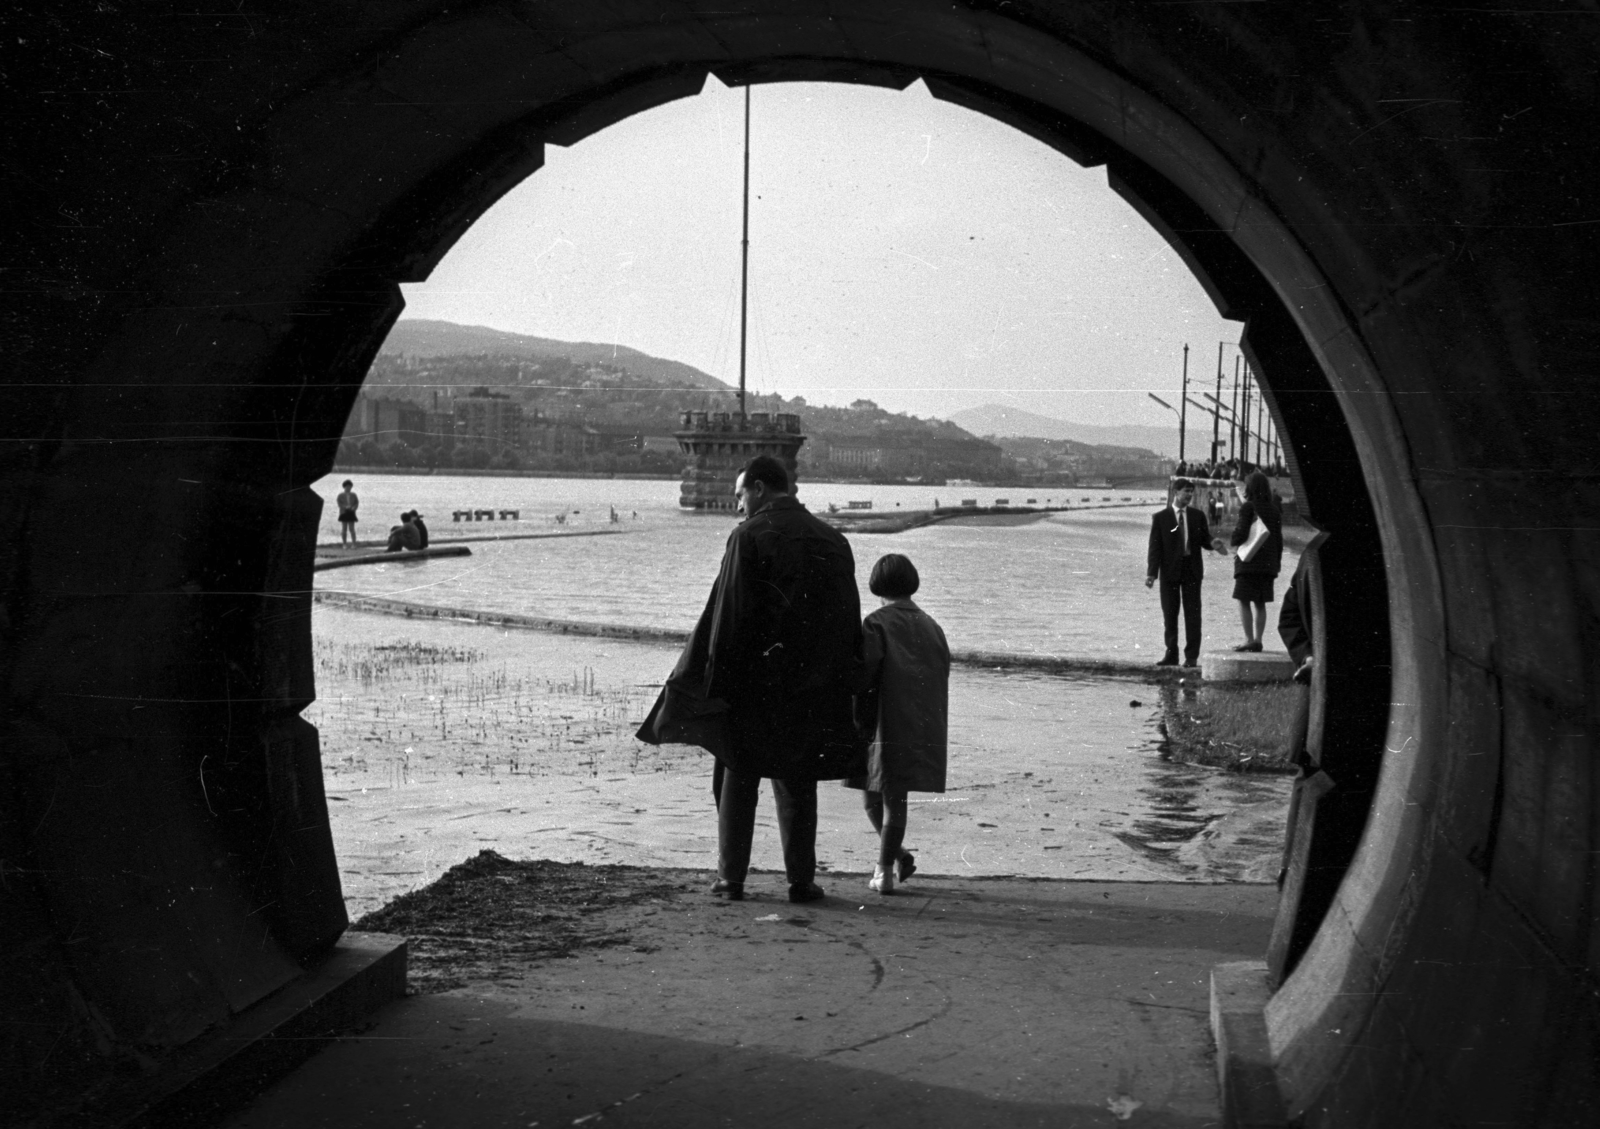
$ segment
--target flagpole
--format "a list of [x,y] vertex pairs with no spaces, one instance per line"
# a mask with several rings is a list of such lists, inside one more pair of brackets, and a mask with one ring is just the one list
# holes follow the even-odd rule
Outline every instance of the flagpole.
[[741,431],[746,425],[746,364],[747,342],[747,306],[749,238],[750,125],[751,91],[750,84],[745,85],[745,110],[743,188],[743,224],[741,254],[740,352],[739,373],[739,406]]
[[[1213,412],[1214,417],[1213,436],[1211,447],[1211,453],[1208,461],[1215,462],[1219,460],[1220,430],[1220,416],[1217,412]],[[1220,409],[1220,394],[1222,389],[1223,367],[1223,353],[1226,342],[1219,342],[1216,379],[1216,402]]]
[[1183,347],[1182,388],[1182,393],[1180,397],[1180,463],[1185,462],[1185,442],[1187,395],[1187,373],[1189,346],[1186,342]]

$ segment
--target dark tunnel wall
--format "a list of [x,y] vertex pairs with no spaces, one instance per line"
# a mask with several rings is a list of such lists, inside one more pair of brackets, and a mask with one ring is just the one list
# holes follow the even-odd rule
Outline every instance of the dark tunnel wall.
[[1435,10],[1388,4],[933,3],[929,0],[754,3],[319,3],[208,13],[93,5],[6,23],[0,54],[7,91],[7,279],[0,677],[6,681],[0,994],[6,1072],[55,1080],[45,1103],[90,1091],[108,1064],[158,1056],[296,975],[345,925],[312,728],[297,717],[312,696],[307,588],[318,501],[306,486],[326,471],[364,368],[401,307],[397,282],[422,277],[480,211],[539,164],[544,141],[565,144],[647,105],[697,90],[709,69],[727,81],[821,78],[930,85],[1096,165],[1178,246],[1226,313],[1248,319],[1247,344],[1265,377],[1315,518],[1330,530],[1328,742],[1348,802],[1319,811],[1317,860],[1330,878],[1302,909],[1318,927],[1268,1012],[1289,1105],[1310,1124],[1591,1123],[1596,1115],[1600,857],[1594,686],[1600,685],[1600,458],[1596,451],[1595,182],[1598,24],[1558,12]]

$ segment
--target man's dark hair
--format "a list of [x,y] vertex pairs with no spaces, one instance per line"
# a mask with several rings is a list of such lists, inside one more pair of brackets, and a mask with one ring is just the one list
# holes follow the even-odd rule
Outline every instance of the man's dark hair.
[[1182,490],[1194,488],[1194,483],[1186,478],[1178,478],[1173,480],[1172,489],[1174,494]]
[[787,494],[791,488],[787,469],[779,460],[769,455],[758,455],[749,460],[741,469],[747,484],[759,481],[766,485],[769,491],[778,494]]
[[889,599],[902,599],[911,597],[920,587],[920,579],[916,568],[906,556],[895,553],[883,555],[874,565],[869,580],[869,590],[872,594]]

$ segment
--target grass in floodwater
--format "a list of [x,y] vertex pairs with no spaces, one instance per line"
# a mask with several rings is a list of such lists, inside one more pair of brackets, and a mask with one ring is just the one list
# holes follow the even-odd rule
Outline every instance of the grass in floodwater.
[[1161,724],[1171,760],[1249,772],[1295,772],[1290,759],[1292,731],[1300,697],[1308,690],[1292,683],[1240,685],[1203,685],[1197,688],[1169,682],[1159,689],[1163,716]]
[[520,673],[503,662],[490,664],[480,650],[413,643],[371,645],[316,638],[314,644],[318,699],[304,714],[321,732],[324,771],[343,786],[399,786],[452,776],[543,775],[662,772],[702,759],[695,749],[641,745],[632,735],[658,693],[656,686],[606,685],[589,666],[557,679]]

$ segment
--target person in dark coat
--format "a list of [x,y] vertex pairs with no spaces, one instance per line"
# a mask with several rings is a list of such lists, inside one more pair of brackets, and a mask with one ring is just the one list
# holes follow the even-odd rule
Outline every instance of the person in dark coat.
[[1185,626],[1184,665],[1192,667],[1197,664],[1201,643],[1201,590],[1204,573],[1202,551],[1225,552],[1220,539],[1213,543],[1205,514],[1193,506],[1194,486],[1188,479],[1174,479],[1171,505],[1153,515],[1147,555],[1147,589],[1160,581],[1160,598],[1164,621],[1165,654],[1157,666],[1173,666],[1178,664],[1177,637],[1178,614],[1181,605]]
[[429,533],[420,511],[412,510],[411,515],[411,522],[418,534],[418,549],[426,549],[429,544]]
[[853,554],[844,536],[812,515],[790,495],[786,467],[771,456],[757,456],[739,473],[734,490],[745,519],[729,536],[720,571],[699,622],[656,703],[636,736],[649,744],[680,742],[700,745],[717,757],[712,784],[718,806],[719,861],[713,895],[743,898],[761,778],[772,778],[791,902],[813,901],[825,895],[815,882],[816,782],[862,774],[866,753],[854,727],[852,690],[860,679],[861,623]]
[[[1238,602],[1245,641],[1233,649],[1240,652],[1260,652],[1263,648],[1262,639],[1266,624],[1266,604],[1274,601],[1273,582],[1280,572],[1283,547],[1281,511],[1267,478],[1260,470],[1254,470],[1244,474],[1235,483],[1243,499],[1229,543],[1238,550],[1234,559],[1234,599]],[[1251,538],[1252,527],[1258,518],[1266,532],[1246,560],[1246,547]]]
[[404,550],[416,550],[422,548],[420,535],[413,522],[411,512],[407,511],[401,514],[401,524],[391,527],[385,552],[396,552]]
[[846,786],[864,789],[867,816],[880,837],[880,852],[869,887],[886,896],[916,871],[914,855],[903,847],[910,791],[942,793],[946,790],[949,648],[940,625],[911,600],[921,583],[916,568],[906,556],[891,553],[877,560],[868,587],[883,603],[863,624],[863,689],[856,699],[856,724],[870,741],[866,776],[846,779]]

